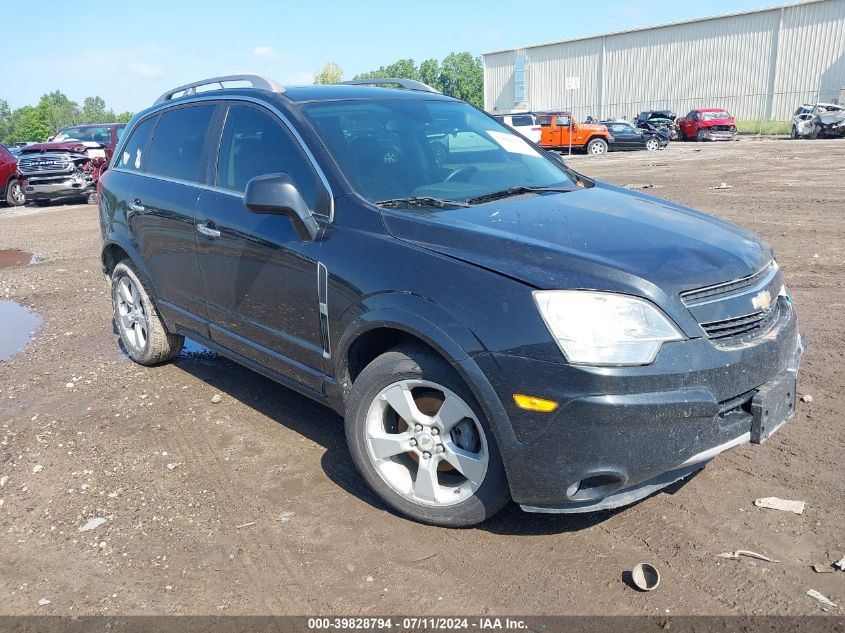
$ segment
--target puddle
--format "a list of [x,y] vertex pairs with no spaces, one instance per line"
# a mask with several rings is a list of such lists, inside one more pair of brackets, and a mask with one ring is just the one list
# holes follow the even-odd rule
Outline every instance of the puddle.
[[214,351],[188,338],[185,338],[183,348],[180,356],[196,359],[209,359],[217,357],[217,353]]
[[6,268],[31,265],[38,262],[37,257],[32,253],[17,249],[6,249],[4,250],[0,250],[0,268]]
[[0,361],[6,360],[23,351],[29,342],[33,332],[43,323],[43,318],[38,314],[16,303],[9,301],[0,300]]

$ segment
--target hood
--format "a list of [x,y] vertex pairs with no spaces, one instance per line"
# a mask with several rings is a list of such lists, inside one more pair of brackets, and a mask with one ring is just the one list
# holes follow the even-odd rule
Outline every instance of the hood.
[[59,151],[67,151],[81,153],[86,153],[88,149],[95,148],[103,149],[105,147],[96,142],[88,141],[69,140],[62,142],[49,142],[33,144],[23,148],[21,153],[39,153]]
[[665,120],[674,121],[677,116],[674,112],[667,110],[660,111],[652,111],[644,112],[639,117],[649,121],[660,120]]
[[602,135],[606,135],[609,133],[606,125],[602,124],[597,124],[579,123],[577,128],[581,131],[590,132],[594,132]]
[[532,194],[461,208],[429,212],[414,210],[381,210],[387,229],[393,236],[499,273],[541,289],[566,288],[593,288],[642,295],[663,304],[666,296],[677,298],[679,292],[752,275],[772,259],[771,249],[750,232],[706,214],[651,196],[598,182],[594,187],[558,194]]
[[731,116],[721,118],[706,120],[702,120],[698,122],[700,127],[708,127],[716,125],[735,125],[735,119]]

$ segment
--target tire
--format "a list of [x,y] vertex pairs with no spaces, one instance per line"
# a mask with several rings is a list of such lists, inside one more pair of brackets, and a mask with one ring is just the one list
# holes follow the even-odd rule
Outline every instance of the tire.
[[96,192],[91,192],[93,193],[88,194],[85,200],[86,200],[86,204],[90,205],[94,205],[98,204],[98,196]]
[[7,184],[6,191],[6,202],[8,206],[13,207],[21,206],[25,204],[26,200],[23,188],[18,180],[14,179]]
[[177,356],[182,350],[184,339],[181,335],[171,334],[166,328],[157,311],[149,289],[131,260],[125,259],[116,265],[111,275],[113,316],[121,342],[128,355],[137,363],[147,366],[157,365],[168,361]]
[[[469,389],[450,365],[428,348],[410,345],[398,347],[378,357],[362,370],[353,384],[347,403],[345,426],[348,445],[355,465],[370,487],[392,508],[411,519],[427,524],[450,527],[469,527],[492,517],[508,503],[510,496],[503,462],[489,424]],[[407,417],[415,420],[413,427],[404,421]]]
[[797,127],[793,124],[791,128],[791,133],[790,135],[793,140],[795,140],[799,138],[797,131]]
[[600,138],[591,139],[587,145],[587,153],[591,155],[599,155],[606,154],[608,150],[608,144],[604,139]]
[[703,130],[698,130],[697,134],[696,135],[696,141],[699,142],[703,142],[706,140],[705,133]]
[[648,151],[654,151],[658,150],[660,146],[659,142],[656,138],[652,137],[647,140],[645,146]]

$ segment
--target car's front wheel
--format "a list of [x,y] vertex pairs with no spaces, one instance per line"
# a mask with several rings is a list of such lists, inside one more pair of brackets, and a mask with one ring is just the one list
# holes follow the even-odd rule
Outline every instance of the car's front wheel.
[[659,142],[656,138],[652,137],[647,140],[646,145],[646,149],[650,151],[654,151],[659,149]]
[[587,152],[592,155],[598,155],[605,154],[608,150],[608,146],[607,142],[603,139],[599,138],[595,138],[590,141],[587,146]]
[[796,125],[793,124],[791,128],[791,133],[790,135],[792,139],[797,139],[799,138]]
[[460,527],[474,525],[496,514],[509,500],[509,490],[501,456],[487,420],[467,387],[450,365],[432,351],[422,347],[408,346],[391,350],[372,361],[356,378],[348,400],[345,427],[351,455],[358,469],[372,489],[391,507],[417,521],[441,526]]
[[23,188],[21,184],[18,180],[12,180],[7,184],[6,195],[6,201],[9,206],[15,207],[25,205],[26,200]]
[[706,140],[706,134],[704,130],[699,130],[696,135],[696,139],[698,142],[702,142]]
[[127,259],[117,264],[112,273],[112,294],[114,318],[121,341],[126,352],[137,363],[148,366],[160,364],[173,358],[181,352],[184,341],[183,336],[170,333],[161,319],[155,306],[147,286],[142,280],[141,275],[131,261]]

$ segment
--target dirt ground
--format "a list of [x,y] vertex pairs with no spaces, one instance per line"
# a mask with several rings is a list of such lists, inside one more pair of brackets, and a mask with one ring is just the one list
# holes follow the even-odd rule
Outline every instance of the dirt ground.
[[[586,174],[623,185],[654,185],[647,192],[708,211],[754,230],[774,246],[809,342],[799,378],[799,393],[812,395],[812,403],[800,402],[795,419],[763,446],[744,446],[717,457],[700,475],[627,509],[584,516],[530,515],[513,506],[478,529],[448,530],[414,524],[385,510],[357,476],[345,447],[341,418],[332,412],[212,353],[187,352],[170,365],[149,369],[136,365],[120,352],[111,330],[109,293],[98,263],[99,231],[95,206],[0,209],[0,249],[19,248],[36,253],[40,263],[0,268],[0,298],[30,306],[45,318],[26,351],[0,364],[0,611],[4,614],[515,614],[821,614],[821,605],[805,594],[814,588],[841,606],[845,601],[845,572],[815,573],[812,563],[827,565],[845,555],[845,443],[841,413],[845,406],[845,141],[753,141],[728,144],[674,144],[663,152],[573,158],[570,163]],[[653,563],[663,575],[659,589],[646,595],[625,585],[623,573],[642,560]],[[804,515],[754,507],[753,499],[771,496],[807,501]],[[728,560],[717,555],[737,549],[756,550],[782,562]],[[87,532],[78,529],[96,516],[107,522]]]

